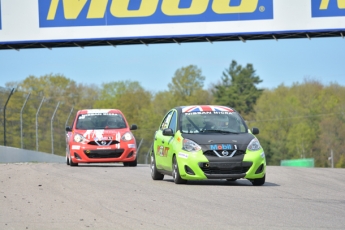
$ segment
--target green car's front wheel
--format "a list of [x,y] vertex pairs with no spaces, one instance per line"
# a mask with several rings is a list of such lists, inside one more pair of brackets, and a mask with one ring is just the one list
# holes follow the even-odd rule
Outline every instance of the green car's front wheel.
[[180,175],[177,161],[176,156],[174,156],[173,159],[173,171],[172,173],[173,179],[176,185],[177,184],[183,184],[187,183],[187,180],[182,179]]
[[164,175],[158,172],[156,167],[154,153],[153,151],[151,154],[151,166],[150,164],[151,172],[151,176],[153,180],[163,180],[164,176]]
[[251,180],[252,184],[252,185],[256,186],[260,186],[264,184],[265,182],[265,175],[263,178],[255,179]]

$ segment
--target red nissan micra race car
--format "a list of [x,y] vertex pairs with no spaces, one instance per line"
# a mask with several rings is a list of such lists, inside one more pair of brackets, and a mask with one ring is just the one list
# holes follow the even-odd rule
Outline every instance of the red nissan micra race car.
[[135,138],[131,131],[137,129],[136,125],[129,126],[122,112],[117,109],[93,109],[89,110],[79,110],[71,126],[66,127],[66,164],[72,166],[78,166],[78,163],[99,163],[122,162],[124,166],[137,166],[137,150]]

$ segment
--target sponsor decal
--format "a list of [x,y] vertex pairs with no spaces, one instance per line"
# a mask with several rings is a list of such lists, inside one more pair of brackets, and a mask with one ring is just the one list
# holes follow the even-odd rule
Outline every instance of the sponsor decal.
[[79,150],[80,148],[80,146],[78,145],[72,145],[72,150]]
[[157,154],[162,157],[167,157],[169,149],[169,147],[165,147],[164,149],[164,146],[158,146],[157,149]]
[[114,138],[110,137],[104,137],[104,136],[100,138],[95,137],[94,140],[95,141],[102,141],[111,140]]
[[341,16],[345,16],[345,0],[311,0],[312,8],[312,17],[330,17]]
[[89,113],[87,114],[83,114],[78,117],[78,119],[85,119],[85,117],[92,116],[101,116],[99,115],[106,116],[119,116],[119,114],[113,113]]
[[136,148],[136,145],[134,144],[128,144],[128,148]]
[[181,158],[188,159],[188,154],[184,153],[180,153],[177,155]]
[[[103,145],[102,142],[103,141],[112,140],[116,140],[118,143],[115,145],[118,150],[120,147],[121,134],[120,132],[116,132],[109,130],[88,130],[82,135],[88,140],[93,140],[100,145]],[[110,142],[107,144],[106,142],[104,145],[109,145],[112,143]],[[105,135],[113,135],[111,136],[103,136]],[[115,139],[114,137],[115,135]]]
[[98,140],[102,140],[103,136],[104,130],[87,130],[83,135],[86,139],[91,140],[91,139]]
[[145,24],[176,23],[199,22],[231,21],[254,20],[262,20],[273,19],[273,0],[39,0],[39,21],[40,27],[57,27],[80,26],[101,26],[122,25]]
[[200,115],[213,114],[212,112],[188,112],[184,114],[188,116],[189,115]]
[[232,114],[232,112],[185,112],[187,113],[183,113],[188,116],[189,115],[200,115],[213,114],[217,114],[215,115],[222,114]]
[[118,144],[116,144],[116,148],[119,149],[120,147],[120,143],[121,135],[118,131],[118,133],[116,133],[116,137],[115,140],[118,141]]
[[210,149],[213,150],[232,150],[232,145],[230,144],[216,144],[214,145],[210,145]]
[[[210,106],[206,105],[204,106],[187,106],[183,108],[182,109],[182,113],[196,114],[228,114],[234,111],[231,108],[222,106]],[[189,114],[185,114],[187,115]]]

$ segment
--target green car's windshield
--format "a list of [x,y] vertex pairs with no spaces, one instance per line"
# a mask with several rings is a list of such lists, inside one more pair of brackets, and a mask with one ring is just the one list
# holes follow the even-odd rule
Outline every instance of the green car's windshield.
[[194,112],[192,113],[182,113],[180,124],[182,133],[246,133],[247,129],[246,125],[243,120],[237,112]]
[[126,124],[121,114],[109,113],[92,113],[88,114],[82,114],[78,116],[76,125],[76,129],[88,130],[91,129],[91,130],[96,129],[115,129],[126,128]]

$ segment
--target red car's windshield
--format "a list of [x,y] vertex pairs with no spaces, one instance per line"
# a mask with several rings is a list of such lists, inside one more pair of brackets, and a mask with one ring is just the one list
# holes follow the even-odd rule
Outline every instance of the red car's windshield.
[[76,125],[76,129],[88,130],[91,129],[116,129],[127,128],[126,123],[122,115],[121,114],[109,113],[90,113],[88,114],[82,114],[78,116]]

